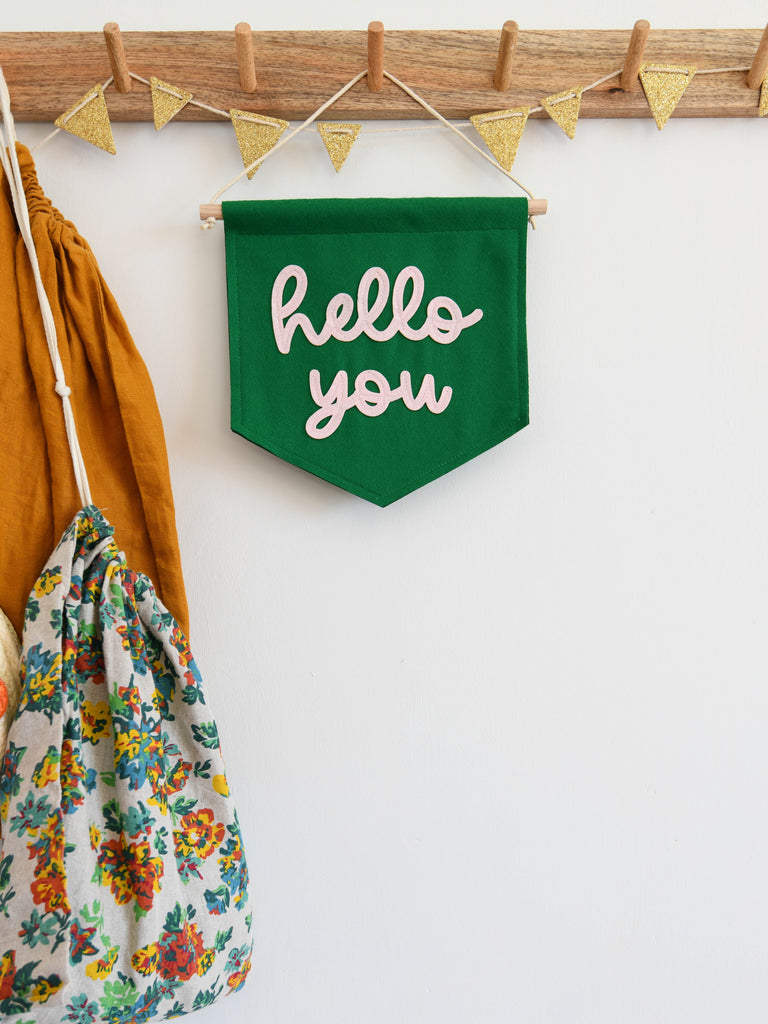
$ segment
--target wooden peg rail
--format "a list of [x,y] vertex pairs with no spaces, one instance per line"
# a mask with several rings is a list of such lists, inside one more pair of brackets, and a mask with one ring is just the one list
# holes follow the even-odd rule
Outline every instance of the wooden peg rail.
[[[373,21],[369,31],[318,31],[250,32],[244,22],[231,32],[121,32],[112,22],[100,33],[0,33],[0,58],[17,121],[53,121],[89,89],[113,74],[110,54],[122,76],[106,96],[110,117],[114,121],[152,121],[152,105],[145,87],[125,80],[125,69],[146,78],[153,75],[192,92],[199,100],[222,109],[241,108],[291,120],[303,120],[365,67],[371,66],[371,84],[363,80],[328,111],[336,119],[424,119],[424,111],[391,82],[376,78],[382,67],[400,78],[449,119],[466,119],[470,114],[521,105],[538,106],[542,97],[579,85],[587,85],[616,69],[624,74],[583,95],[581,118],[650,117],[649,107],[637,82],[638,53],[648,62],[690,64],[700,69],[746,67],[751,70],[697,76],[675,110],[675,117],[757,117],[760,86],[768,59],[768,30],[658,30],[642,22],[624,31],[531,31],[507,21],[501,29],[486,31],[388,31]],[[214,120],[216,114],[188,104],[175,120]]]

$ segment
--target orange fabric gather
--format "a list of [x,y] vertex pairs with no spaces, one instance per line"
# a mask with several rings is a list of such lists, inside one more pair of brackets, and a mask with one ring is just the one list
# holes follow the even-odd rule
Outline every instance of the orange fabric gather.
[[[66,221],[45,196],[37,180],[33,161],[26,147],[17,145],[40,270],[56,323],[58,343],[94,504],[107,510],[130,566],[150,577],[162,601],[188,634],[188,617],[163,429],[151,380],[114,299],[102,277],[92,251],[71,222]],[[54,378],[29,259],[16,224],[7,183],[3,179],[0,206],[0,604],[20,635],[30,590],[64,530],[80,507],[59,395],[54,392]]]

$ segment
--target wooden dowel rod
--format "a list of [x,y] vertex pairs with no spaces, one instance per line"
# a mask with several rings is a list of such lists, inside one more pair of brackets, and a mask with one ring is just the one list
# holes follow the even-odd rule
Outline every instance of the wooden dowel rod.
[[235,37],[239,76],[241,91],[248,93],[256,92],[257,81],[254,58],[252,32],[251,27],[248,23],[240,22],[235,26]]
[[636,89],[639,79],[639,70],[647,43],[650,30],[650,23],[642,18],[635,23],[632,33],[620,81],[620,88],[625,92],[631,92]]
[[514,54],[517,42],[519,28],[517,23],[511,19],[504,23],[501,32],[497,61],[494,79],[494,86],[497,91],[505,91],[509,89],[511,84]]
[[[199,208],[200,221],[204,221],[212,217],[217,220],[223,220],[222,204],[202,204]],[[529,216],[541,216],[547,214],[548,202],[546,199],[532,199],[528,201],[528,212]]]
[[747,86],[751,89],[756,89],[760,87],[768,69],[768,25],[766,25],[756,54],[750,70],[747,76]]
[[369,90],[375,92],[381,91],[383,84],[384,46],[384,27],[382,21],[374,21],[369,23],[367,35],[368,55],[368,68],[367,81]]
[[132,83],[125,54],[119,25],[113,21],[104,25],[103,31],[114,81],[118,92],[126,93],[131,91]]

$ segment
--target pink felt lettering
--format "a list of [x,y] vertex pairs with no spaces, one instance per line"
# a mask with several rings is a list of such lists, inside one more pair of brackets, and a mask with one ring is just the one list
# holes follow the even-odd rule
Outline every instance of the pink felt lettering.
[[375,417],[384,413],[391,402],[400,399],[409,410],[416,411],[426,406],[429,411],[438,414],[442,413],[451,401],[452,389],[447,386],[442,388],[439,399],[436,397],[435,382],[432,374],[426,374],[418,393],[414,397],[410,373],[406,371],[401,371],[399,387],[392,389],[384,375],[374,370],[365,370],[357,375],[353,391],[349,393],[348,374],[343,370],[338,371],[327,391],[323,393],[319,371],[313,368],[309,375],[310,394],[318,408],[308,419],[305,426],[307,434],[314,439],[320,440],[331,436],[339,426],[347,410],[355,407],[366,416]]
[[[328,302],[324,325],[318,333],[306,314],[298,311],[307,293],[308,281],[306,272],[300,265],[287,265],[278,274],[273,285],[271,299],[272,326],[277,347],[282,354],[289,354],[295,331],[300,329],[310,343],[316,346],[325,344],[331,337],[344,342],[353,341],[362,334],[377,342],[388,341],[398,334],[409,340],[418,341],[428,337],[440,344],[449,344],[456,340],[464,329],[477,323],[484,313],[480,308],[465,316],[456,302],[448,296],[437,296],[428,303],[425,321],[419,328],[410,324],[424,296],[424,276],[416,266],[405,267],[398,274],[392,289],[392,319],[387,327],[377,328],[374,323],[384,312],[390,296],[390,282],[386,271],[379,267],[370,267],[362,276],[358,287],[356,307],[352,297],[346,293],[338,293]],[[291,280],[295,282],[293,293],[287,300],[284,291]],[[405,289],[409,281],[412,288],[410,299],[405,303]],[[371,302],[371,288],[376,282],[376,298]],[[357,318],[353,326],[346,328],[356,310]]]

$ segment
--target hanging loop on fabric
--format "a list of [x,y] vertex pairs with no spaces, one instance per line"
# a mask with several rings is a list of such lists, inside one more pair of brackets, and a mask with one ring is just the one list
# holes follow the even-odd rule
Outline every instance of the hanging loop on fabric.
[[7,179],[19,229],[27,250],[39,300],[43,325],[55,379],[54,390],[61,397],[65,427],[80,501],[83,507],[91,504],[90,489],[85,465],[77,434],[73,410],[70,402],[71,388],[67,385],[58,347],[55,322],[50,304],[43,284],[33,238],[21,172],[16,151],[16,136],[10,101],[10,95],[0,66],[0,110],[2,114],[3,130],[0,134],[0,162]]

